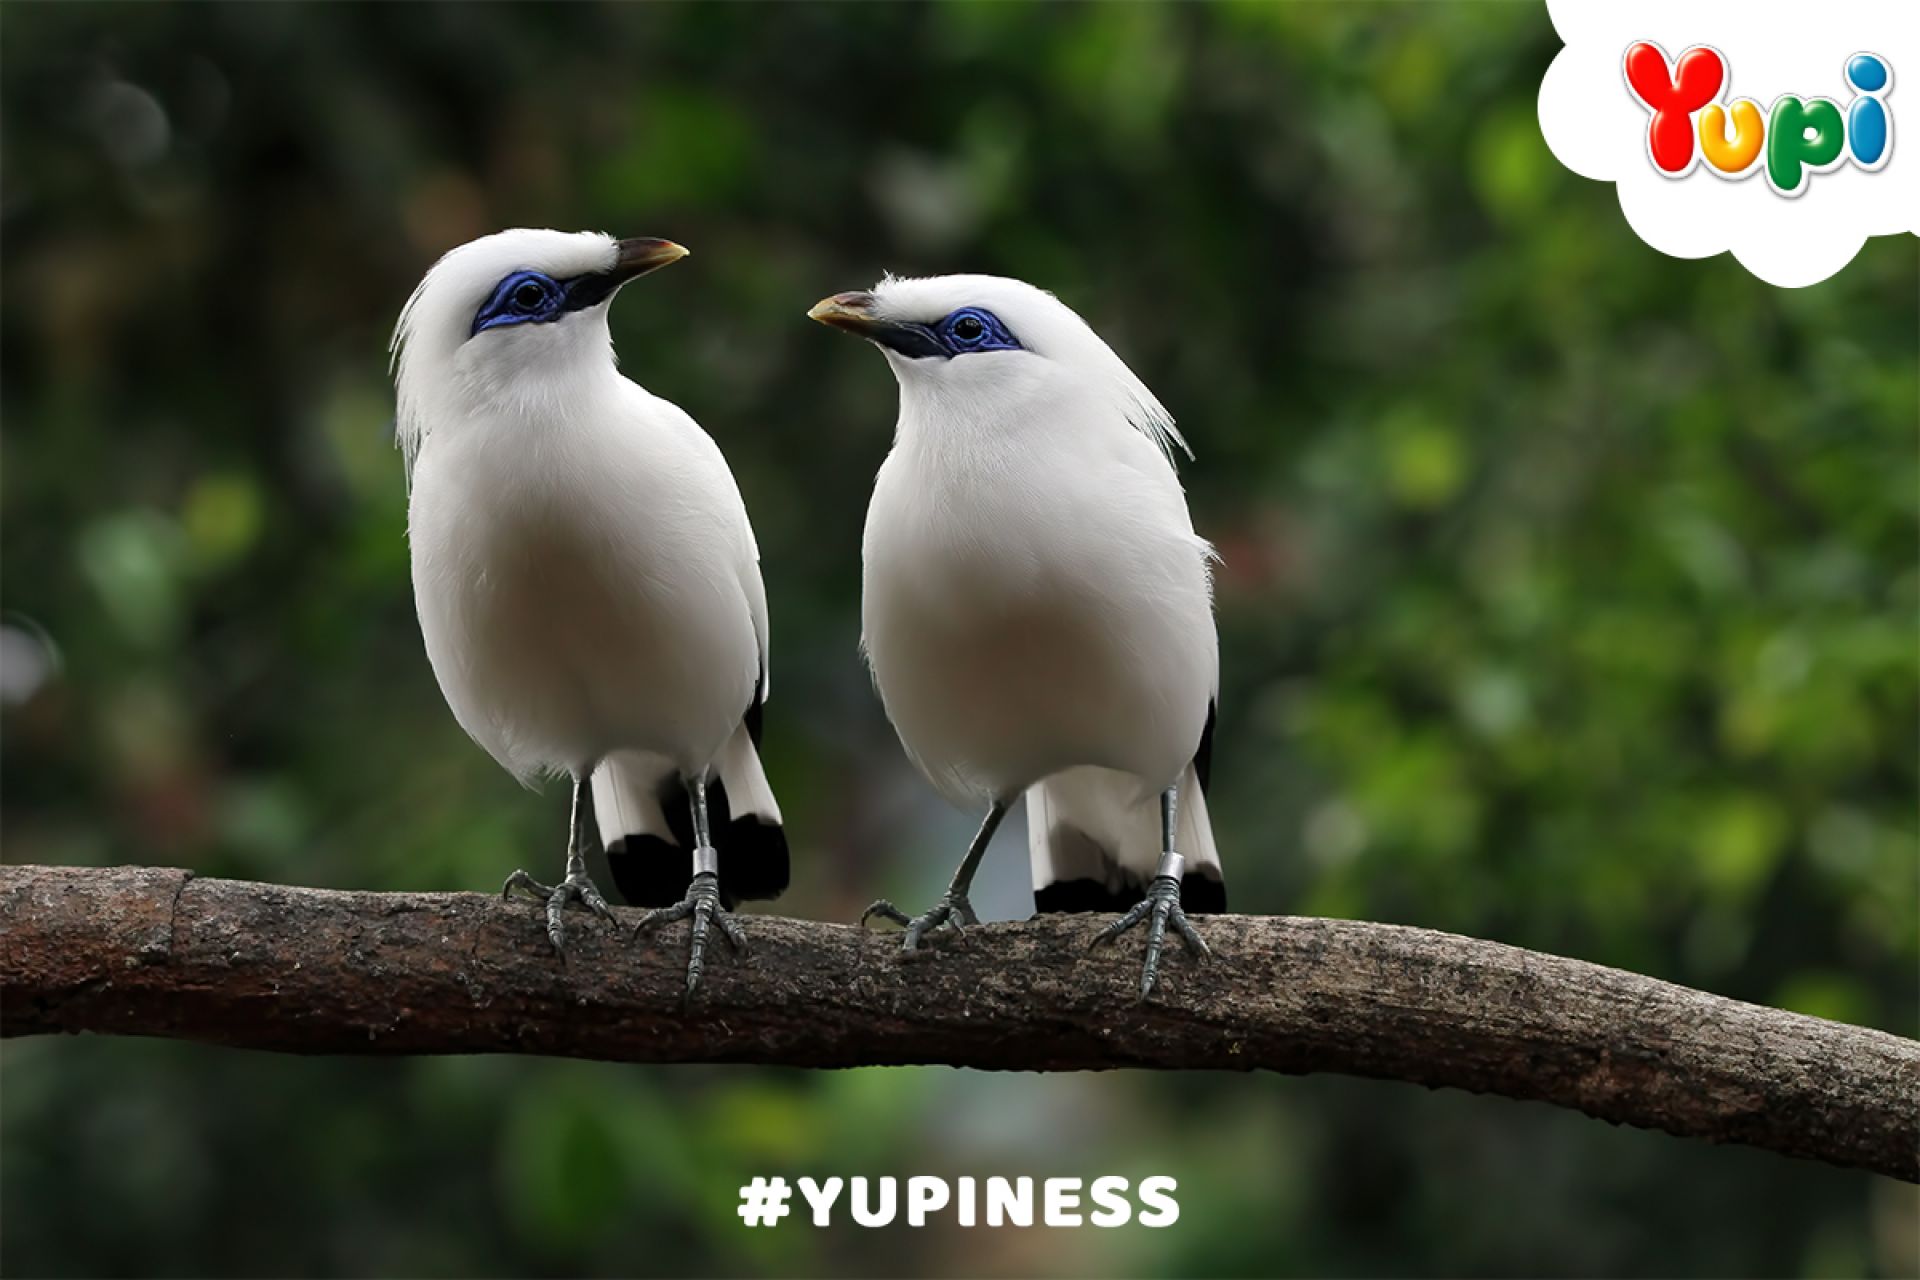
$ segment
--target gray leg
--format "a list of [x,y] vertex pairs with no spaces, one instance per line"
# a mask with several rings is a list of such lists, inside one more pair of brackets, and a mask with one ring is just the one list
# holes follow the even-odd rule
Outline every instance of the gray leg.
[[711,927],[717,925],[734,952],[745,953],[748,944],[743,929],[723,906],[717,883],[717,852],[711,844],[705,778],[688,781],[696,848],[693,852],[693,875],[686,898],[672,907],[646,913],[636,928],[636,934],[655,924],[665,924],[692,917],[686,992],[691,997],[703,973],[707,940]]
[[1008,809],[1010,801],[995,800],[971,843],[946,892],[928,912],[911,918],[886,899],[876,900],[862,915],[860,923],[864,926],[870,917],[877,916],[906,926],[902,950],[915,951],[925,935],[943,924],[949,924],[955,932],[963,932],[965,927],[980,924],[968,898],[971,882],[993,835]]
[[591,771],[575,777],[573,784],[569,841],[564,878],[558,885],[548,886],[536,881],[524,870],[516,870],[503,884],[502,897],[507,898],[516,888],[545,901],[548,935],[556,951],[565,957],[563,912],[568,901],[575,901],[604,920],[615,922],[615,915],[589,877],[584,857],[587,822],[591,820],[590,785]]
[[1178,795],[1178,786],[1163,791],[1161,799],[1163,852],[1153,880],[1146,889],[1145,897],[1093,939],[1091,947],[1107,942],[1144,920],[1148,920],[1149,928],[1140,992],[1143,999],[1149,995],[1157,980],[1159,963],[1166,931],[1171,925],[1193,955],[1204,958],[1212,953],[1189,923],[1180,904],[1181,885],[1184,872],[1184,858],[1174,850]]

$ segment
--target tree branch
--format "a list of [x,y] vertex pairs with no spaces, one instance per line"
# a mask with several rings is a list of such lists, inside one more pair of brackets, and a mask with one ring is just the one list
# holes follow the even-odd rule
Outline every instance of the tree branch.
[[1428,930],[1327,919],[1212,917],[1197,920],[1218,958],[1201,967],[1176,950],[1150,1003],[1134,999],[1139,942],[1088,953],[1090,917],[1057,916],[985,928],[903,960],[894,936],[765,916],[749,919],[750,957],[718,953],[691,1008],[682,1003],[685,926],[634,943],[584,914],[570,917],[574,947],[564,965],[551,951],[536,907],[475,894],[346,893],[199,878],[179,869],[0,867],[0,1035],[94,1031],[304,1053],[390,1054],[520,1052],[637,1062],[748,1062],[817,1067],[933,1063],[989,1069],[1068,1070],[1126,1067],[1339,1072],[1544,1101],[1611,1121],[1717,1142],[1738,1142],[1920,1182],[1920,1043],[1880,1032],[1755,1006],[1592,964]]

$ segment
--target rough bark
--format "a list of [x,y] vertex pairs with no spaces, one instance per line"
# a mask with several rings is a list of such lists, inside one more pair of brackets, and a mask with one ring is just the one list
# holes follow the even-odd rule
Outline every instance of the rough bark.
[[1339,1072],[1544,1101],[1604,1119],[1711,1141],[1744,1143],[1920,1182],[1920,1043],[1881,1032],[1747,1004],[1607,967],[1428,930],[1339,920],[1221,916],[1197,921],[1218,958],[1202,966],[1174,950],[1152,1000],[1134,998],[1141,940],[1089,953],[1092,917],[1060,916],[982,928],[903,960],[895,936],[765,916],[747,918],[753,951],[742,959],[719,947],[693,1005],[683,1002],[684,924],[638,942],[583,914],[571,914],[573,948],[563,964],[550,949],[536,905],[475,894],[347,893],[200,878],[181,870],[0,867],[0,1035],[78,1032],[155,1036],[299,1053],[410,1054],[518,1052],[637,1062],[745,1062],[821,1067],[924,1063],[1011,1070],[1138,1068]]

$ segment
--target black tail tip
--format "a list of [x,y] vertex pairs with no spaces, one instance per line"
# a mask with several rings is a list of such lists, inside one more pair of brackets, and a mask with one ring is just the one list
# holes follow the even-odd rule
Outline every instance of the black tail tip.
[[[1123,912],[1143,899],[1143,886],[1131,882],[1116,890],[1090,877],[1051,882],[1035,890],[1034,898],[1036,913],[1108,913]],[[1227,911],[1224,881],[1216,876],[1198,870],[1186,872],[1182,879],[1181,901],[1182,909],[1191,914],[1221,914]]]
[[612,842],[606,849],[608,867],[615,889],[628,904],[648,908],[661,908],[677,904],[685,895],[692,879],[688,851],[657,835],[630,835]]
[[[721,897],[728,908],[740,900],[777,898],[789,885],[790,870],[787,844],[782,826],[750,815],[727,821],[715,834]],[[655,835],[629,835],[613,842],[605,851],[614,888],[630,905],[651,908],[669,907],[685,897],[691,882],[690,849]]]
[[1209,875],[1203,871],[1196,870],[1186,872],[1182,881],[1182,909],[1189,913],[1206,914],[1223,914],[1227,912],[1227,900],[1223,879],[1216,875]]
[[716,841],[720,854],[720,874],[723,890],[736,900],[776,898],[788,888],[790,877],[789,850],[782,826],[753,815],[743,815],[728,822]]
[[1130,885],[1118,890],[1110,889],[1102,882],[1089,878],[1076,878],[1068,880],[1054,881],[1035,890],[1034,897],[1036,913],[1111,913],[1123,911],[1144,897],[1139,888]]

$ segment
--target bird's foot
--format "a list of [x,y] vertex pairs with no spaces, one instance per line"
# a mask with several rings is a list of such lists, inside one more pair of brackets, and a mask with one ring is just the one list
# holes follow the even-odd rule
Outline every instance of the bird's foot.
[[910,917],[886,899],[877,900],[864,911],[859,922],[864,929],[869,919],[876,916],[904,926],[903,952],[917,950],[925,935],[946,924],[956,934],[964,933],[966,927],[978,925],[980,921],[965,893],[949,889],[929,911],[921,915]]
[[1181,879],[1176,875],[1158,874],[1147,887],[1145,897],[1118,919],[1103,929],[1089,944],[1090,948],[1112,940],[1144,920],[1148,922],[1147,946],[1140,987],[1141,999],[1147,998],[1156,983],[1165,934],[1170,927],[1178,934],[1191,954],[1198,958],[1211,957],[1210,950],[1188,921],[1180,903]]
[[690,997],[697,987],[704,970],[707,939],[711,928],[716,925],[734,952],[743,955],[749,949],[745,932],[721,901],[716,873],[703,872],[693,877],[685,898],[675,906],[647,912],[635,928],[636,935],[654,925],[672,923],[690,916],[692,920],[690,950],[687,971],[686,992]]
[[567,902],[574,901],[600,918],[611,923],[617,923],[614,913],[584,871],[570,874],[557,885],[549,886],[534,879],[524,870],[516,870],[503,884],[501,895],[505,900],[517,889],[546,904],[547,932],[555,950],[564,958],[565,954],[563,915]]

